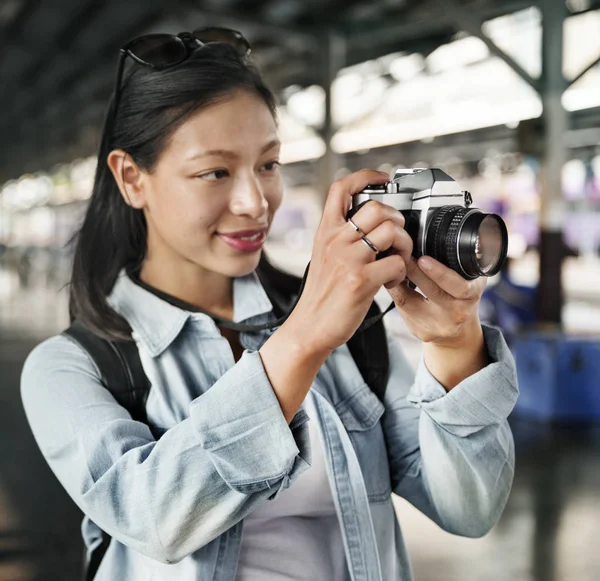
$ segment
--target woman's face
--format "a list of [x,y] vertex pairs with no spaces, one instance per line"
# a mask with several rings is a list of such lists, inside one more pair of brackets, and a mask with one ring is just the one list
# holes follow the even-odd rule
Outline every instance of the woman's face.
[[225,100],[201,110],[191,116],[175,131],[152,172],[142,174],[143,207],[148,227],[148,260],[175,260],[230,277],[243,276],[254,270],[258,264],[263,243],[275,213],[281,202],[283,188],[278,159],[280,146],[275,122],[269,109],[260,97],[248,92],[237,92]]

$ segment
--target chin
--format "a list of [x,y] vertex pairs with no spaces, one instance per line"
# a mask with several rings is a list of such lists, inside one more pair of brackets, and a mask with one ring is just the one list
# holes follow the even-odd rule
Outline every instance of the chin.
[[217,261],[214,270],[232,278],[237,278],[245,276],[253,272],[257,267],[260,261],[261,251],[257,251],[257,252],[243,256],[237,257],[230,257]]

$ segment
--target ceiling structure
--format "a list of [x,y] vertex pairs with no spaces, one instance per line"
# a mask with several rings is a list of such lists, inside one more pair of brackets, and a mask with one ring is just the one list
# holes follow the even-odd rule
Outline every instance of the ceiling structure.
[[[253,54],[271,87],[278,93],[290,85],[307,86],[323,83],[327,73],[323,65],[326,40],[333,33],[344,40],[344,67],[388,54],[403,51],[419,52],[426,55],[453,38],[460,29],[455,15],[441,8],[436,0],[4,0],[0,4],[0,182],[95,153],[100,129],[114,81],[118,47],[135,36],[151,32],[178,32],[208,25],[228,26],[242,31],[253,47]],[[460,4],[479,22],[523,9],[536,3],[531,0],[460,0]],[[588,9],[600,7],[600,2],[582,0]]]

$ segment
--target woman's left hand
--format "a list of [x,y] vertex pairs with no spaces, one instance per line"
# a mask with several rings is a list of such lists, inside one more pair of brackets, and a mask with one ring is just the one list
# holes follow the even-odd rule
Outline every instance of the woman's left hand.
[[407,278],[419,288],[423,294],[410,288],[404,283],[387,289],[413,335],[426,343],[432,342],[441,346],[463,345],[474,327],[473,322],[479,323],[478,306],[487,282],[485,276],[470,281],[465,279],[456,272],[431,257],[421,257],[418,262],[411,256],[407,269]]
[[424,350],[425,362],[432,375],[449,391],[464,379],[486,366],[488,361],[478,310],[479,302],[487,283],[486,277],[481,277],[470,281],[465,279],[456,272],[430,257],[421,257],[418,261],[411,257],[407,269],[407,278],[419,288],[422,294],[402,283],[387,289],[412,334],[424,342]]

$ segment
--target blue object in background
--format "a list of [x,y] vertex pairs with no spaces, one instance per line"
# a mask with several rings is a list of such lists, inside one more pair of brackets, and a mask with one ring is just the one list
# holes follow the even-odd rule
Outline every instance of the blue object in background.
[[520,393],[515,410],[515,415],[546,421],[584,422],[595,421],[600,422],[600,337],[572,337],[555,334],[532,333],[513,337],[512,349],[516,359]]
[[533,324],[536,319],[536,302],[537,288],[515,284],[504,271],[498,283],[494,286],[486,287],[480,302],[480,317],[481,321],[500,327],[510,343],[514,335],[524,328]]

